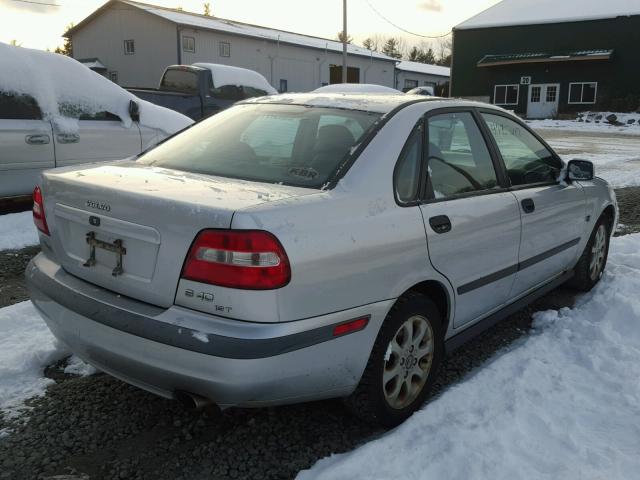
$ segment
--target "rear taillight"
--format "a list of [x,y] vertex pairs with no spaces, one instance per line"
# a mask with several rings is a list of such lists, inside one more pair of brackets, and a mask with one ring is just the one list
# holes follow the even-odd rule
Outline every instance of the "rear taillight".
[[47,235],[50,235],[45,215],[43,195],[39,186],[36,186],[33,193],[33,219],[34,223],[38,230]]
[[188,254],[182,273],[182,278],[195,281],[232,288],[257,290],[278,289],[288,284],[291,277],[290,265],[284,249],[276,237],[266,231],[250,230],[205,230],[198,234]]

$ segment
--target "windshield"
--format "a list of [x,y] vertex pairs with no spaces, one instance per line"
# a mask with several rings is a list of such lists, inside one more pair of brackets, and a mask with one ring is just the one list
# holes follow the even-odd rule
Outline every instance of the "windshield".
[[322,187],[344,159],[348,157],[380,115],[375,113],[339,109],[286,105],[251,104],[235,106],[200,123],[162,144],[140,157],[138,161],[144,164],[198,173],[255,181],[315,188]]

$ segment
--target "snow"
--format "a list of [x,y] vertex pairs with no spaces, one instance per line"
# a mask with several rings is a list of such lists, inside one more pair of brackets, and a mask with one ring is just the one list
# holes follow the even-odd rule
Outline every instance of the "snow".
[[30,302],[24,302],[0,309],[0,409],[11,414],[15,413],[25,399],[44,394],[46,389],[53,381],[44,377],[43,372],[44,367],[62,358],[68,354],[65,348],[58,343],[49,330],[38,313]]
[[[209,17],[187,12],[174,10],[126,0],[127,4],[163,18],[179,25],[208,29],[245,36],[276,42],[285,43],[335,52],[342,52],[342,43],[336,40],[327,39],[316,37],[233,21],[216,17]],[[363,56],[395,62],[394,58],[348,43],[348,54]]]
[[636,129],[634,134],[630,126],[625,132],[619,132],[613,128],[604,133],[596,129],[592,129],[592,124],[580,123],[573,122],[569,127],[559,126],[550,126],[546,128],[538,128],[538,123],[530,122],[530,125],[537,129],[539,133],[566,162],[574,158],[588,160],[594,163],[596,176],[601,177],[615,187],[640,186],[640,128]]
[[[598,132],[607,133],[616,132],[636,134],[640,135],[640,113],[600,112],[592,112],[588,111],[579,113],[576,119],[572,120],[557,120],[553,119],[533,120],[527,120],[527,122],[532,128],[539,129],[550,129],[561,128],[567,130]],[[606,118],[611,115],[616,115],[616,124],[609,123]]]
[[193,338],[194,338],[199,341],[205,343],[209,343],[209,339],[207,335],[205,333],[197,331],[193,331],[192,334]]
[[534,314],[534,328],[530,334],[433,400],[399,427],[353,451],[321,460],[312,468],[299,474],[298,480],[323,479],[417,479],[458,478],[507,480],[637,478],[640,467],[640,300],[640,234],[612,239],[608,268],[600,284],[590,293],[579,297],[574,308]]
[[[25,400],[43,395],[53,380],[44,377],[43,368],[62,359],[69,354],[66,348],[55,339],[33,305],[28,301],[5,307],[0,309],[0,411],[9,416],[14,416],[20,413]],[[64,372],[77,375],[91,375],[97,371],[91,366],[86,364],[76,357],[72,355]]]
[[312,93],[346,93],[391,94],[403,94],[398,90],[385,86],[374,84],[346,83],[334,84],[328,85],[315,89]]
[[224,65],[207,63],[196,63],[192,65],[207,69],[212,72],[214,86],[218,87],[226,85],[245,86],[251,87],[265,91],[269,94],[276,94],[278,93],[261,74],[252,70],[236,67]]
[[43,119],[52,122],[62,132],[77,132],[79,120],[62,115],[59,104],[69,104],[80,107],[87,113],[95,113],[107,111],[118,116],[126,128],[130,127],[132,122],[128,111],[130,99],[136,101],[140,108],[140,123],[151,128],[156,128],[168,134],[178,131],[193,123],[191,119],[179,113],[142,100],[75,60],[67,56],[0,43],[0,90],[13,93],[30,95],[36,100],[43,114]]
[[20,249],[32,245],[36,245],[39,241],[36,227],[34,226],[31,211],[19,213],[9,214],[0,216],[0,250],[15,249]]
[[615,18],[621,16],[640,15],[640,2],[636,0],[565,0],[561,2],[554,0],[505,0],[485,10],[456,26],[455,29],[461,29],[484,28],[502,26],[544,24]]
[[396,69],[403,71],[413,72],[437,76],[450,77],[450,68],[448,67],[441,66],[409,61],[401,61],[396,64]]

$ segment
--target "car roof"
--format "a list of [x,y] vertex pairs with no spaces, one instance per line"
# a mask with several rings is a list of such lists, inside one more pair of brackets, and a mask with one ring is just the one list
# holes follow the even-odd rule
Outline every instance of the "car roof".
[[419,102],[434,102],[434,108],[441,107],[467,106],[472,107],[487,107],[502,110],[491,105],[477,102],[451,98],[417,95],[401,94],[347,93],[311,93],[292,93],[253,98],[242,101],[241,104],[281,104],[344,109],[364,111],[385,114],[404,106]]

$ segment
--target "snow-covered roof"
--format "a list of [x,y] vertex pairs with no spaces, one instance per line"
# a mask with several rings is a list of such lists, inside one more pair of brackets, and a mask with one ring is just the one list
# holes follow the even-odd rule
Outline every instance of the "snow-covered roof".
[[[212,16],[208,16],[129,0],[111,0],[77,25],[66,32],[66,37],[81,28],[93,18],[109,7],[114,3],[120,2],[145,11],[179,25],[218,31],[266,40],[336,52],[342,53],[342,43],[334,40],[264,27]],[[381,53],[372,51],[360,46],[348,44],[348,54],[369,57],[386,61],[395,61],[395,59]]]
[[255,71],[243,68],[225,65],[199,62],[192,65],[207,69],[211,71],[215,88],[226,85],[240,85],[254,88],[266,91],[269,95],[278,93],[268,82],[262,75]]
[[640,1],[636,0],[504,0],[465,21],[455,27],[456,30],[507,26],[541,24],[572,22],[613,18],[620,16],[640,15]]
[[395,95],[403,93],[393,88],[375,84],[345,83],[343,84],[333,84],[324,86],[314,90],[314,93],[360,93],[383,94],[390,94]]
[[157,128],[171,134],[193,123],[191,119],[177,112],[147,102],[126,91],[108,79],[86,67],[74,59],[63,55],[0,43],[0,91],[29,95],[35,99],[45,119],[55,123],[58,128],[65,132],[73,132],[78,130],[78,119],[68,116],[59,110],[64,103],[90,114],[106,111],[118,116],[127,128],[132,121],[129,112],[129,102],[133,100],[138,103],[140,112],[140,124],[153,128]]
[[441,66],[409,61],[400,61],[396,66],[397,69],[403,71],[413,72],[437,76],[450,77],[450,68],[448,67]]

